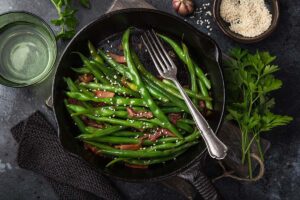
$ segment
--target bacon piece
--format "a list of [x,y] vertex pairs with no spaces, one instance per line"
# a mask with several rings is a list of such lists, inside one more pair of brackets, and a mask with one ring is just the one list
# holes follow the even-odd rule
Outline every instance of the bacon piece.
[[78,77],[79,81],[84,83],[88,83],[92,81],[93,81],[94,77],[92,74],[85,74],[81,75]]
[[132,168],[141,169],[147,169],[148,167],[148,165],[137,165],[125,163],[125,166]]
[[133,109],[129,107],[127,107],[127,111],[130,118],[144,118],[149,119],[153,118],[153,116],[152,112],[148,111],[136,111]]
[[126,60],[124,56],[115,54],[111,52],[108,53],[108,54],[111,58],[117,62],[122,64],[126,63]]
[[81,105],[81,102],[79,100],[72,98],[68,98],[68,100],[67,100],[69,104],[77,105]]
[[160,138],[160,137],[165,136],[169,136],[173,137],[175,136],[172,132],[167,129],[163,128],[157,128],[156,132],[153,134],[146,134],[139,139],[142,141],[146,139],[148,139],[153,142]]
[[168,116],[170,121],[174,124],[176,124],[178,120],[180,120],[182,117],[180,113],[170,113]]
[[94,120],[87,118],[89,117],[83,116],[81,118],[85,125],[92,127],[101,129],[104,128],[104,125]]
[[98,151],[100,150],[95,147],[89,144],[85,143],[84,144],[84,148],[91,151],[93,153],[97,155],[101,155],[100,151]]
[[141,146],[140,144],[125,144],[123,145],[117,145],[114,147],[122,150],[138,150],[142,147]]
[[114,92],[106,91],[96,90],[94,93],[96,97],[101,98],[111,98],[115,96],[115,93]]
[[199,100],[199,106],[201,109],[205,109],[206,107],[206,106],[205,102],[201,100],[200,102]]

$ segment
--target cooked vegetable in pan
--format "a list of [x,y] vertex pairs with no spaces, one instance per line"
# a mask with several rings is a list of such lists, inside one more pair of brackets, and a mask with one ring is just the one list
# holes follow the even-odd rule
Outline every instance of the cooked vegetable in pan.
[[[194,123],[186,105],[176,87],[170,82],[152,74],[144,67],[130,41],[130,28],[123,33],[122,44],[123,56],[95,48],[90,41],[87,45],[90,51],[90,57],[77,52],[83,62],[83,66],[71,69],[77,74],[77,79],[73,80],[69,77],[65,78],[68,88],[65,101],[66,107],[81,133],[77,138],[82,141],[87,149],[98,155],[112,158],[111,162],[107,163],[107,168],[117,163],[124,163],[127,167],[146,168],[150,165],[161,163],[174,159],[199,142],[200,134]],[[185,89],[187,93],[198,106],[200,111],[205,115],[212,112],[213,108],[212,98],[209,96],[211,85],[210,81],[203,71],[192,58],[188,48],[183,42],[181,46],[167,36],[160,35],[163,41],[171,48],[186,67],[191,81],[191,86]]]

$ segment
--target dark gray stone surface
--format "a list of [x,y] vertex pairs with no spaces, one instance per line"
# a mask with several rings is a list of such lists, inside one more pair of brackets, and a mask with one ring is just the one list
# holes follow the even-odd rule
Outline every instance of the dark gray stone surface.
[[[278,56],[277,63],[282,67],[277,76],[285,82],[283,88],[275,94],[277,102],[277,113],[292,115],[295,119],[292,124],[283,128],[279,128],[263,136],[272,142],[272,146],[266,157],[266,173],[264,178],[256,183],[240,183],[226,178],[215,183],[221,194],[227,199],[299,199],[300,183],[300,136],[298,132],[300,128],[300,104],[298,100],[300,96],[300,41],[299,37],[300,29],[300,1],[285,0],[280,2],[281,14],[278,29],[268,38],[260,43],[240,46],[253,50],[257,49],[269,51]],[[19,169],[15,161],[17,146],[10,133],[10,128],[36,110],[41,110],[54,124],[53,115],[45,106],[44,102],[51,92],[52,74],[47,80],[38,85],[20,89],[9,88],[0,86],[0,199],[58,199],[52,189],[42,177],[25,170]],[[12,10],[24,10],[32,12],[40,16],[48,22],[56,15],[56,11],[51,5],[49,0],[0,0],[0,13]],[[186,18],[187,21],[195,26],[200,30],[211,35],[225,52],[231,47],[240,45],[227,37],[218,29],[209,15],[197,13],[195,18]],[[92,10],[79,9],[80,27],[103,13],[111,6],[112,0],[91,0],[93,3]],[[150,194],[154,190],[162,193],[162,199],[168,199],[171,195],[169,190],[155,187],[155,184],[149,184],[149,191],[137,185],[128,184],[129,189],[125,191],[132,193],[138,190],[136,200]],[[175,14],[171,6],[171,0],[145,0],[159,9]],[[208,0],[197,0],[196,5],[204,10],[203,3],[212,2]],[[209,20],[211,24],[200,25],[199,16]],[[59,53],[63,50],[65,43],[59,43]],[[212,7],[207,6],[205,13]],[[56,31],[56,27],[51,27]]]

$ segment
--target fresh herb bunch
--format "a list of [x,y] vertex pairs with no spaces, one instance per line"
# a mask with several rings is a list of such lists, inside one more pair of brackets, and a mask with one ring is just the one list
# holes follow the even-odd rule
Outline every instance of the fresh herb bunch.
[[274,77],[273,73],[280,69],[277,65],[272,64],[276,57],[271,55],[267,52],[260,52],[258,51],[254,54],[249,53],[247,50],[243,50],[239,48],[235,48],[230,51],[230,57],[232,58],[225,63],[225,76],[230,77],[227,81],[228,91],[228,99],[227,112],[228,110],[227,120],[234,120],[238,125],[242,134],[241,148],[242,154],[242,164],[244,164],[247,158],[249,169],[249,177],[252,178],[251,153],[251,146],[255,141],[261,158],[263,160],[263,154],[260,142],[260,133],[269,131],[274,127],[288,124],[293,119],[290,117],[273,114],[271,111],[275,104],[275,100],[270,96],[270,92],[280,89],[282,85],[282,81]]
[[[61,30],[56,36],[57,39],[68,39],[72,38],[75,34],[76,32],[76,28],[78,24],[78,21],[75,16],[77,10],[72,7],[72,0],[51,0],[51,1],[55,7],[58,13],[58,18],[56,19],[51,20],[51,23],[55,25],[56,26],[60,26]],[[89,0],[79,0],[80,3],[83,7],[88,8],[90,7],[90,3]]]

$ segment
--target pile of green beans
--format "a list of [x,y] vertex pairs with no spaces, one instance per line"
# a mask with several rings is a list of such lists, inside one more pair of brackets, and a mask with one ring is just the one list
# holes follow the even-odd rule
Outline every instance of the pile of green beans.
[[[107,163],[107,167],[111,167],[116,163],[124,163],[130,167],[146,167],[153,164],[162,163],[174,159],[199,142],[200,134],[193,121],[188,109],[175,85],[171,81],[159,79],[146,70],[136,53],[130,45],[130,34],[132,29],[130,28],[123,33],[122,44],[126,64],[119,64],[101,49],[96,49],[89,40],[88,47],[90,51],[90,57],[77,52],[83,62],[83,66],[71,68],[78,75],[78,79],[74,80],[69,77],[64,77],[67,85],[65,104],[70,115],[81,132],[76,138],[84,142],[86,147],[98,155],[111,158],[111,162]],[[204,102],[207,110],[212,110],[212,99],[209,95],[211,83],[202,70],[191,57],[185,44],[180,45],[167,36],[159,35],[166,44],[171,46],[177,55],[187,67],[190,76],[191,84],[190,88],[185,88],[186,92],[200,109],[200,101]],[[179,116],[179,119],[171,119],[171,115]],[[82,77],[89,79],[83,81]],[[102,94],[110,95],[101,97]]]

